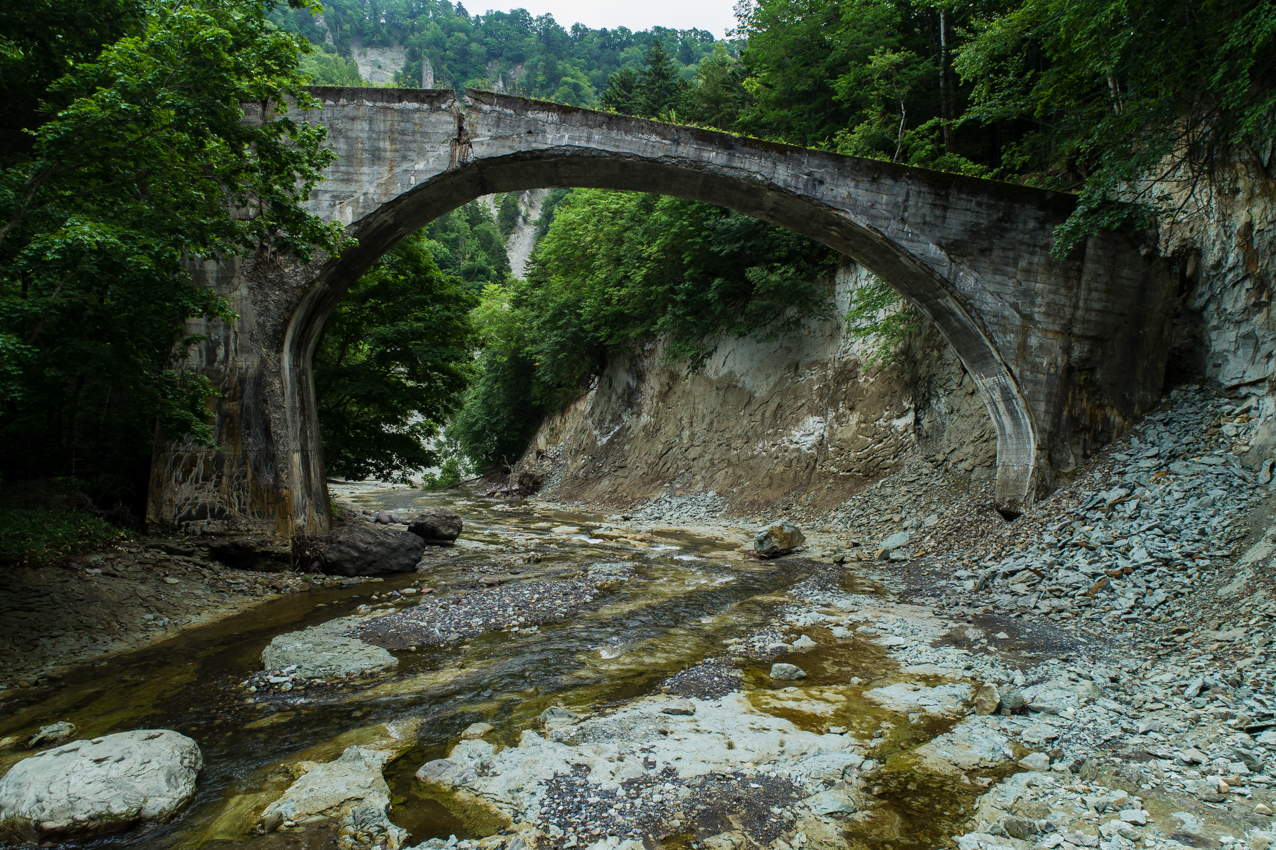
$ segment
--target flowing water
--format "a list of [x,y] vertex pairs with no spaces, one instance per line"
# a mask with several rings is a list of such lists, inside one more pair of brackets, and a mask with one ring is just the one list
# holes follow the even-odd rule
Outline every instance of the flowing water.
[[[141,848],[251,847],[335,847],[332,828],[256,837],[247,830],[264,804],[278,796],[295,778],[284,766],[301,760],[328,761],[396,720],[419,720],[415,746],[385,769],[392,793],[391,817],[418,842],[434,837],[478,837],[502,826],[424,795],[411,776],[423,761],[442,756],[466,726],[481,719],[497,727],[488,740],[510,744],[552,703],[596,709],[651,692],[669,675],[724,652],[724,641],[751,634],[771,622],[785,591],[810,576],[817,565],[797,559],[743,560],[729,551],[736,543],[672,532],[655,534],[643,545],[551,531],[556,526],[596,527],[603,518],[586,514],[549,514],[474,497],[460,498],[418,491],[365,489],[346,494],[364,505],[407,514],[428,506],[453,506],[466,520],[462,543],[426,573],[389,577],[385,581],[289,595],[150,648],[102,662],[0,705],[0,735],[28,735],[44,724],[70,719],[85,737],[138,728],[172,728],[197,740],[206,759],[195,800],[174,823],[59,846]],[[634,564],[634,576],[563,621],[516,633],[493,632],[462,642],[400,653],[397,671],[357,687],[314,688],[273,695],[248,694],[244,679],[260,669],[260,651],[277,635],[340,617],[424,578],[443,596],[475,588],[475,570],[499,560],[507,581],[569,577],[593,563],[622,559]],[[884,655],[861,651],[852,657],[809,658],[815,679],[884,670]],[[744,680],[754,694],[767,691],[761,671],[749,669]],[[0,758],[0,772],[19,756]],[[779,715],[788,710],[754,702]],[[789,718],[803,726],[800,710]],[[856,716],[841,719],[854,728]]]

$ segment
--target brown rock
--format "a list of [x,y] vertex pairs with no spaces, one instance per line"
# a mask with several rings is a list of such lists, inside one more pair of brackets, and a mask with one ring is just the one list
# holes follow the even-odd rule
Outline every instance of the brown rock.
[[977,715],[990,715],[995,713],[1000,705],[1000,695],[995,685],[991,683],[985,683],[978,691],[975,698],[975,711]]

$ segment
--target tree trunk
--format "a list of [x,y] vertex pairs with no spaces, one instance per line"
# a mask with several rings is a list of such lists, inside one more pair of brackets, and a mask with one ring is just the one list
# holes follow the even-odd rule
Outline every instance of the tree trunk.
[[953,75],[950,66],[950,47],[952,39],[951,22],[945,10],[941,8],[939,14],[940,53],[939,60],[939,80],[941,99],[941,116],[943,123],[942,133],[945,153],[954,153],[956,145],[953,123],[955,116],[954,104]]

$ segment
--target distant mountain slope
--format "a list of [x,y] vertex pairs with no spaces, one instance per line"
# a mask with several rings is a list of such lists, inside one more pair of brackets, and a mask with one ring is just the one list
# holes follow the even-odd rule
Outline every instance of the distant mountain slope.
[[[414,87],[484,88],[582,106],[596,106],[611,74],[623,68],[640,69],[646,48],[659,39],[682,76],[691,79],[700,60],[711,53],[716,40],[709,31],[656,28],[635,33],[626,28],[593,30],[576,23],[568,31],[549,15],[534,17],[524,9],[471,16],[459,2],[455,6],[447,0],[325,0],[323,14],[312,17],[308,11],[277,8],[272,17],[281,28],[300,33],[334,57],[355,61],[366,82]],[[319,62],[306,65],[317,83],[330,83],[325,72],[316,72]]]

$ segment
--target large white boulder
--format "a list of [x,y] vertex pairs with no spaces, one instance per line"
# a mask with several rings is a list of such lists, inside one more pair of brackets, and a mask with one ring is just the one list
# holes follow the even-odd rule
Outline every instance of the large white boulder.
[[[259,823],[269,832],[286,822],[309,823],[325,820],[337,820],[342,835],[363,833],[372,838],[366,845],[395,849],[405,845],[408,833],[388,820],[389,788],[381,772],[392,754],[355,745],[349,747],[334,761],[312,766],[278,799],[264,810]],[[343,838],[339,846],[347,846]]]
[[0,781],[0,827],[38,839],[114,831],[139,822],[166,822],[176,815],[194,795],[197,776],[203,765],[201,750],[192,739],[171,730],[139,730],[72,742],[17,762]]
[[320,678],[362,675],[395,668],[399,661],[385,649],[344,634],[358,622],[352,618],[341,618],[302,630],[276,636],[263,651],[261,656],[263,668],[267,670],[280,670],[293,667],[296,675],[308,678]]

